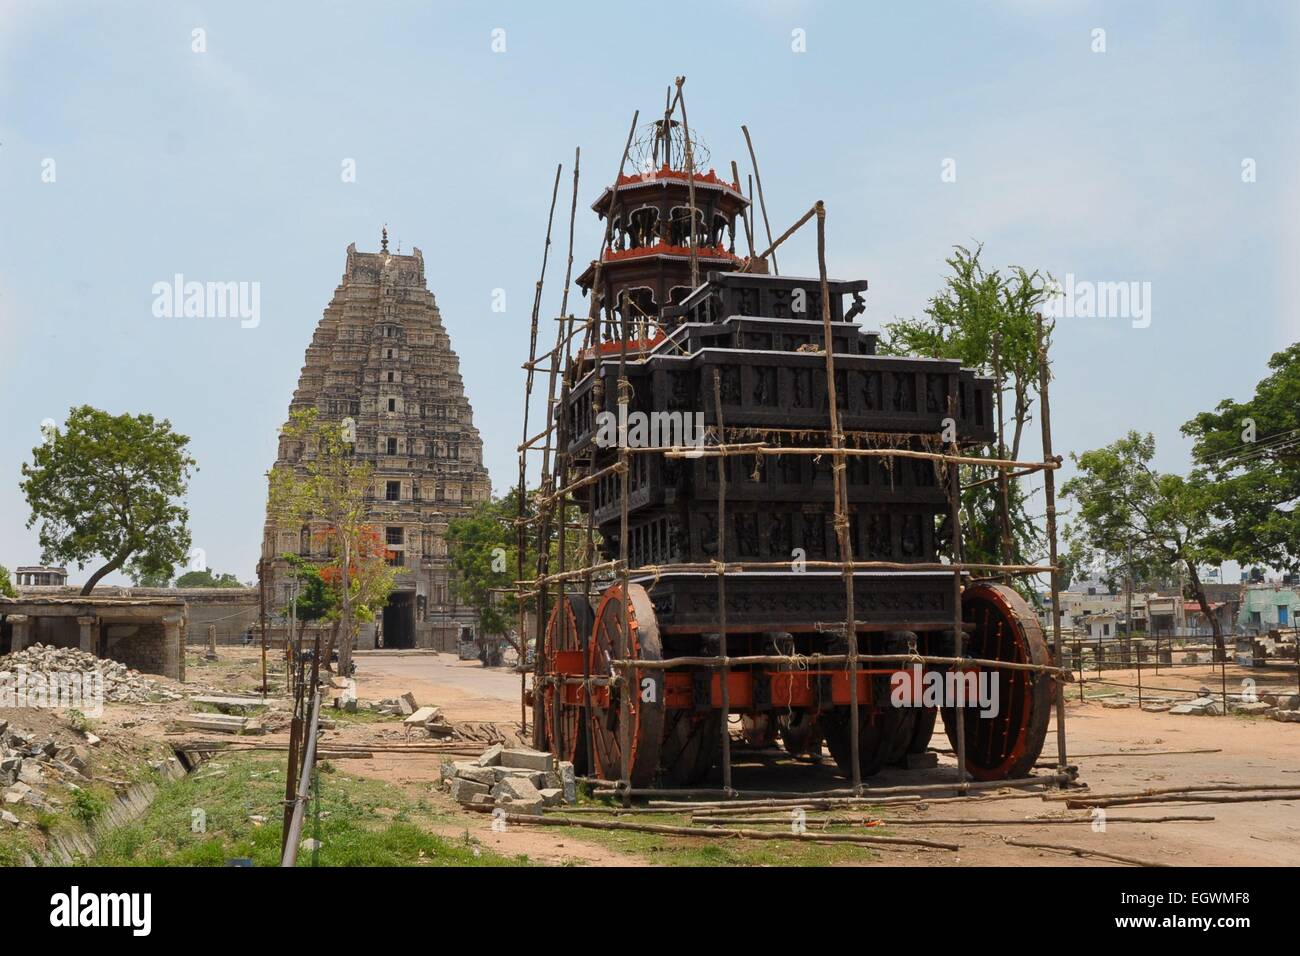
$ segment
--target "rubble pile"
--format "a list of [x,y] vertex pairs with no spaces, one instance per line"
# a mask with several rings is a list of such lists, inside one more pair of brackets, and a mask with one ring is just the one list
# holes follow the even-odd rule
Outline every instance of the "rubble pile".
[[576,773],[572,763],[565,761],[556,762],[550,753],[523,748],[508,748],[495,744],[473,761],[447,761],[442,766],[442,786],[458,802],[469,805],[493,805],[514,813],[540,815],[545,807],[577,803]]
[[0,657],[0,684],[17,681],[20,673],[49,676],[53,674],[66,673],[83,675],[96,671],[103,681],[104,703],[135,703],[168,702],[182,700],[184,695],[171,689],[162,681],[149,678],[119,662],[75,648],[52,647],[36,643],[22,650]]
[[[1227,713],[1244,716],[1264,716],[1280,722],[1300,722],[1300,693],[1276,691],[1262,691],[1257,694],[1227,694]],[[1169,713],[1174,715],[1223,716],[1224,697],[1208,687],[1200,687],[1194,699],[1144,694],[1141,703],[1141,710],[1150,713]],[[1101,700],[1103,708],[1120,709],[1138,706],[1136,694],[1129,693]]]
[[91,779],[89,747],[99,745],[99,737],[86,733],[84,745],[61,745],[51,737],[38,738],[36,734],[25,731],[0,718],[0,825],[19,826],[20,821],[13,811],[24,805],[38,811],[58,810],[64,802],[50,792],[57,787],[73,794]]

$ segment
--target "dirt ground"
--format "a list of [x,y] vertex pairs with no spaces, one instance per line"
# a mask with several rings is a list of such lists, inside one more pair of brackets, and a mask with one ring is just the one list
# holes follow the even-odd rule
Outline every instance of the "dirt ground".
[[[985,797],[886,806],[875,815],[896,820],[916,820],[919,825],[895,826],[887,832],[961,844],[961,851],[891,849],[880,854],[880,863],[903,866],[996,865],[1117,865],[1101,859],[1006,845],[1006,839],[1080,846],[1173,866],[1300,865],[1300,800],[1238,803],[1181,802],[1110,808],[1104,832],[1087,823],[978,825],[977,820],[1022,821],[1031,816],[1063,816],[1065,804],[998,791]],[[1076,684],[1067,690],[1067,753],[1080,782],[1096,793],[1213,783],[1294,785],[1300,793],[1300,725],[1256,717],[1183,716],[1109,707],[1092,695],[1123,693],[1122,688],[1096,683],[1090,673],[1083,702]],[[432,652],[381,651],[358,654],[357,693],[362,702],[413,693],[420,705],[436,704],[451,721],[491,721],[515,731],[520,719],[519,676]],[[513,826],[503,833],[492,832],[488,816],[463,811],[436,788],[442,756],[396,752],[345,761],[346,772],[388,781],[420,793],[441,812],[456,815],[456,823],[434,826],[450,835],[469,833],[501,854],[525,854],[537,863],[590,865],[645,865],[649,863],[596,842],[538,828]],[[732,783],[739,789],[805,790],[846,786],[828,758],[818,766],[770,752],[737,754]],[[220,664],[190,669],[191,681],[219,690],[248,691],[260,674],[259,655],[252,648],[222,648]],[[1193,694],[1201,686],[1220,692],[1219,670],[1209,666],[1143,673],[1145,694]],[[324,736],[326,741],[404,746],[400,721],[341,721]],[[869,782],[880,787],[951,782],[955,764],[940,726],[931,745],[941,753],[938,768],[920,771],[886,770]],[[183,704],[154,707],[146,718],[125,708],[109,707],[104,723],[167,739],[166,717],[187,707]],[[1256,680],[1259,690],[1294,687],[1295,672],[1271,674],[1228,667],[1228,693],[1239,692],[1243,676]],[[1053,721],[1043,753],[1040,773],[1056,762],[1056,735]],[[1163,823],[1140,822],[1170,815],[1209,816],[1207,821]],[[1134,683],[1135,672],[1106,671],[1107,682]],[[956,825],[924,824],[938,818],[973,822]],[[281,730],[258,739],[270,742],[286,738]]]

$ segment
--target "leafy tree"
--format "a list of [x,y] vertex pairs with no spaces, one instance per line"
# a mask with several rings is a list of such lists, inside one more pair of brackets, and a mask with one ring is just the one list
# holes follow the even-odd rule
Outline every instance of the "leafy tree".
[[[951,271],[942,290],[931,298],[923,319],[901,319],[885,325],[881,349],[882,353],[955,359],[987,376],[1000,373],[998,386],[1010,395],[1008,452],[1017,459],[1039,385],[1037,315],[1050,293],[1051,276],[1012,266],[1009,275],[986,271],[980,260],[983,245],[971,250],[959,245],[946,261]],[[1049,345],[1054,323],[1044,322],[1045,345]],[[994,363],[995,351],[999,357],[998,368]]]
[[451,566],[455,576],[454,584],[458,598],[476,611],[484,634],[508,635],[518,615],[515,595],[500,590],[512,587],[516,573],[517,545],[513,522],[517,517],[517,492],[513,491],[504,498],[493,498],[479,503],[469,514],[451,519],[448,523],[446,538]]
[[[324,619],[334,620],[336,626],[330,638],[329,646],[323,660],[329,661],[337,631],[338,611],[341,603],[336,589],[331,589],[325,580],[324,567],[294,554],[286,554],[281,557],[291,565],[299,583],[296,598],[291,605],[298,627],[297,637],[299,641],[307,624]],[[288,618],[290,606],[283,609]]]
[[[1187,570],[1192,596],[1208,610],[1210,606],[1199,576],[1198,565],[1218,558],[1211,540],[1214,530],[1206,505],[1213,493],[1211,487],[1199,479],[1158,473],[1149,466],[1155,451],[1154,437],[1133,431],[1106,447],[1071,456],[1079,473],[1064,484],[1062,494],[1078,503],[1077,521],[1066,534],[1074,553],[1090,567],[1110,568],[1134,575],[1155,573],[1158,569],[1183,564]],[[1224,641],[1217,615],[1209,614],[1218,660],[1226,659]]]
[[241,588],[245,586],[232,573],[213,574],[211,569],[205,569],[187,572],[176,579],[174,586],[178,588]]
[[[346,578],[349,590],[347,604],[355,625],[377,621],[387,603],[399,573],[397,568],[388,562],[394,554],[385,545],[381,531],[378,527],[368,525],[361,528],[356,540]],[[326,616],[332,619],[338,616],[344,604],[341,590],[343,578],[341,563],[337,559],[321,567],[321,576],[328,588],[333,608]]]
[[1200,413],[1181,428],[1184,434],[1194,438],[1193,458],[1208,487],[1207,504],[1216,526],[1208,537],[1220,560],[1232,558],[1242,564],[1267,565],[1278,570],[1300,571],[1300,342],[1270,357],[1270,374],[1257,384],[1253,397],[1245,402],[1223,399],[1213,411]]
[[[1018,458],[1039,386],[1038,341],[1038,311],[1049,296],[1050,276],[1013,266],[1006,273],[986,270],[980,260],[982,249],[957,246],[946,261],[951,271],[943,287],[930,301],[923,319],[902,319],[886,324],[880,348],[886,354],[917,355],[958,360],[967,367],[994,378],[997,393],[1004,397],[1006,447],[987,449],[985,457]],[[1010,564],[1030,564],[1042,556],[1046,546],[1043,532],[1027,509],[1028,495],[1016,481],[1006,481],[1006,528],[1000,520],[1002,487],[989,469],[963,466],[962,521],[964,558],[972,563],[1003,563],[1003,537],[1007,537]],[[1040,599],[1037,590],[1018,580],[1017,587],[1036,603]],[[1043,323],[1044,346],[1049,345],[1053,322]],[[946,518],[939,532],[941,542],[947,543]]]
[[152,573],[143,571],[133,566],[128,565],[127,571],[132,580],[134,586],[150,588],[168,588],[171,584],[171,578],[169,573],[165,572]]
[[75,562],[80,569],[97,556],[107,561],[87,579],[80,593],[86,596],[104,576],[124,566],[134,575],[170,578],[175,565],[182,563],[191,547],[187,509],[180,503],[196,463],[187,452],[189,438],[174,432],[169,420],[156,421],[152,415],[113,415],[89,406],[73,407],[62,430],[50,430],[44,443],[33,449],[33,463],[21,465],[24,478],[20,486],[32,511],[26,527],[41,521],[39,536],[44,561]]
[[0,596],[15,598],[19,596],[17,591],[12,582],[9,570],[4,566],[0,564]]
[[[523,661],[528,635],[510,636],[518,621],[519,607],[514,589],[518,571],[518,541],[515,522],[519,519],[518,489],[512,489],[504,496],[481,502],[469,514],[449,520],[446,539],[458,598],[477,611],[484,633],[506,636]],[[524,515],[529,524],[525,550],[524,573],[528,579],[538,572],[538,554],[534,520],[537,516],[536,491],[526,493]],[[579,567],[579,551],[585,544],[585,533],[570,531],[565,540],[569,556],[566,567]],[[552,570],[558,566],[558,542],[557,538],[551,542],[546,567]],[[578,508],[572,506],[566,519],[572,524],[578,524]],[[531,599],[525,603],[525,610],[534,609],[537,603]]]
[[[351,604],[358,585],[349,578],[360,568],[359,559],[373,561],[375,549],[366,543],[375,532],[366,522],[373,477],[373,465],[354,457],[349,436],[338,422],[321,421],[315,409],[295,411],[281,431],[282,441],[287,442],[292,462],[279,464],[269,475],[269,512],[276,526],[296,531],[311,520],[325,523],[319,533],[328,540],[330,553],[336,555],[342,639],[339,651],[340,669],[348,674],[359,619]],[[370,616],[381,603],[358,608]],[[372,585],[382,585],[383,573],[372,574]]]

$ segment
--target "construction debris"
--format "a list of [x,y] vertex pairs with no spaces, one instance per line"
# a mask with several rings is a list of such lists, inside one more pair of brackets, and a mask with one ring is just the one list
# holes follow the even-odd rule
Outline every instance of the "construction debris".
[[92,778],[89,751],[79,744],[62,745],[50,737],[38,738],[36,734],[11,726],[6,720],[0,720],[0,802],[6,812],[5,821],[18,826],[17,818],[10,820],[9,808],[24,805],[40,812],[60,808],[63,802],[49,792],[57,785],[73,794]]
[[22,650],[0,657],[0,685],[16,682],[21,675],[29,683],[36,674],[46,678],[54,674],[73,674],[81,676],[81,687],[87,688],[87,675],[102,681],[104,703],[131,703],[135,704],[178,701],[185,695],[168,687],[163,681],[147,677],[119,662],[75,648],[52,647],[36,643]]
[[259,719],[233,715],[202,713],[194,713],[179,719],[178,723],[187,728],[236,734],[260,734],[266,730]]
[[463,804],[477,807],[488,805],[504,807],[512,814],[539,815],[545,807],[577,803],[576,779],[573,764],[563,761],[556,764],[551,753],[521,748],[507,748],[497,745],[490,748],[474,761],[447,761],[442,766],[442,783],[454,799]]

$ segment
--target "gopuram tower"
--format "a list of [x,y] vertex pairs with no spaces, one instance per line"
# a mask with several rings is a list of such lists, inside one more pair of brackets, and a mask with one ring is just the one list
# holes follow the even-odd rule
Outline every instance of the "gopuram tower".
[[[355,425],[355,454],[375,465],[369,505],[370,517],[401,571],[381,622],[362,626],[357,647],[372,647],[379,638],[385,647],[434,647],[451,650],[462,628],[475,626],[476,615],[454,599],[445,537],[448,521],[490,497],[490,481],[482,462],[482,444],[463,385],[458,362],[432,293],[427,288],[423,256],[417,247],[409,256],[389,253],[386,228],[379,253],[358,252],[354,244],[348,245],[344,275],[314,332],[289,412],[314,408],[321,420]],[[316,561],[327,560],[322,539],[307,525],[297,531],[275,528],[268,516],[263,543],[268,614],[278,617],[291,599],[292,577],[282,555],[293,552]],[[292,444],[281,438],[276,467],[294,465]]]

